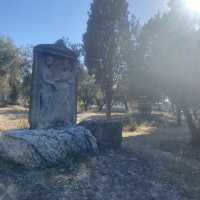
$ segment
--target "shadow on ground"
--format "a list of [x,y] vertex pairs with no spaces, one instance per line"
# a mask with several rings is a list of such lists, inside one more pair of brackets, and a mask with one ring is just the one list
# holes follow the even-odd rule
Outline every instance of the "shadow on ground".
[[198,147],[192,146],[190,143],[190,134],[188,129],[186,126],[178,127],[172,127],[168,126],[170,127],[155,128],[151,128],[142,134],[131,136],[130,134],[127,138],[125,134],[124,141],[124,146],[127,148],[134,148],[134,145],[140,145],[141,147],[160,150],[161,151],[170,153],[173,155],[178,157],[192,159],[200,161],[200,148]]
[[10,163],[6,163],[0,160],[0,200],[58,200],[68,199],[69,200],[150,200],[200,200],[200,160],[198,156],[200,151],[195,150],[188,144],[190,137],[186,126],[180,127],[171,126],[171,122],[165,118],[159,121],[163,117],[161,116],[156,120],[147,120],[133,132],[124,132],[123,148],[117,152],[109,151],[82,160],[76,161],[66,160],[64,165],[54,168],[33,170],[14,165]]
[[124,138],[123,148],[116,152],[108,151],[86,159],[68,165],[68,159],[65,165],[56,168],[32,170],[0,162],[0,198],[9,195],[4,199],[25,200],[39,200],[43,199],[54,200],[60,200],[64,199],[75,200],[129,200],[196,200],[200,200],[200,164],[198,159],[185,157],[180,157],[179,151],[184,145],[188,145],[189,136],[185,127],[178,128],[174,127],[151,129],[152,133],[143,133],[144,135],[138,135]]

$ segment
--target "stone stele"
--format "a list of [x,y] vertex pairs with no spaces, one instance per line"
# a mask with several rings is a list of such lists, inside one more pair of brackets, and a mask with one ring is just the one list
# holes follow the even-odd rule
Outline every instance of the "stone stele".
[[76,117],[77,111],[76,107],[77,103],[76,91],[77,87],[77,57],[72,51],[67,48],[62,40],[58,40],[55,44],[45,44],[37,45],[34,49],[34,56],[33,71],[32,86],[31,103],[29,119],[31,129],[45,129],[65,126],[68,124],[74,124],[76,121]]
[[32,86],[32,98],[30,116],[30,120],[31,130],[16,130],[0,133],[0,159],[9,161],[29,167],[44,167],[53,166],[66,161],[72,156],[98,152],[98,148],[96,138],[92,135],[90,131],[83,127],[75,125],[76,117],[76,78],[77,57],[70,50],[66,48],[62,40],[52,45],[39,45],[34,48],[34,60]]

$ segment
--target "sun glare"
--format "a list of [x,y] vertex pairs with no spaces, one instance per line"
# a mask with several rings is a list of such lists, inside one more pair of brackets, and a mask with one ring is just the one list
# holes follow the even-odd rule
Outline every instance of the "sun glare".
[[191,11],[195,13],[200,14],[200,0],[184,0],[185,2],[186,7]]

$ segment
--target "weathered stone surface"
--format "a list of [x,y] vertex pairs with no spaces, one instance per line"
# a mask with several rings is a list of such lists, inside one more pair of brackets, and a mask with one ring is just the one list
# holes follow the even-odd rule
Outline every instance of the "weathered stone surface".
[[60,127],[64,126],[69,123],[75,124],[76,120],[76,111],[77,99],[76,95],[77,85],[77,58],[72,51],[67,48],[61,40],[60,40],[54,44],[47,44],[39,45],[34,48],[34,54],[33,73],[32,84],[31,105],[29,118],[31,129],[44,128],[49,128]]
[[96,137],[98,145],[101,150],[106,149],[117,149],[121,147],[122,141],[122,126],[121,122],[114,121],[110,120],[93,120],[89,121],[84,121],[79,124],[92,132],[91,133]]
[[73,155],[80,155],[84,154],[93,153],[97,150],[97,145],[95,137],[93,137],[89,130],[79,126],[69,126],[63,129],[33,130],[19,130],[2,133],[0,135],[0,157],[7,160],[30,167],[39,167],[52,166],[65,161],[69,157]]

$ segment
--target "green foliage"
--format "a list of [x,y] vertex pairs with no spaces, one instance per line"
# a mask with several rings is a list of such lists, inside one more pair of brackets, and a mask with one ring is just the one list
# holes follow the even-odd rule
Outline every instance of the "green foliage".
[[[22,58],[20,54],[20,51],[10,39],[5,37],[0,37],[0,87],[2,87],[2,89],[0,93],[1,99],[4,98],[8,101],[13,102],[11,103],[16,103],[19,93],[20,86],[19,86],[21,82],[21,67],[23,62]],[[6,98],[4,97],[7,96]]]
[[23,57],[22,69],[21,67],[22,75],[22,81],[23,79],[21,86],[21,93],[24,101],[24,105],[27,106],[28,106],[30,102],[31,88],[32,71],[33,55],[33,47],[32,45],[30,46],[26,46],[20,49],[21,55],[22,59]]
[[135,89],[138,84],[135,80],[138,76],[139,75],[135,73],[135,69],[140,68],[140,67],[137,62],[137,57],[136,59],[137,54],[138,38],[140,32],[140,28],[141,28],[140,24],[136,17],[132,14],[130,21],[130,38],[129,43],[126,47],[126,64],[123,69],[118,76],[118,80],[116,82],[114,89],[114,101],[118,103],[123,103],[127,112],[129,109],[128,104],[132,103],[134,97],[133,93]]
[[153,18],[146,24],[145,24],[137,35],[136,39],[136,43],[137,45],[135,49],[135,61],[133,66],[130,70],[131,78],[129,79],[129,83],[131,87],[130,93],[135,99],[139,99],[140,97],[144,96],[148,97],[151,102],[158,94],[159,96],[159,88],[158,86],[153,68],[154,66],[152,63],[152,43],[153,45],[157,34],[157,29],[159,29],[159,22],[160,16],[158,15]]
[[14,70],[19,61],[19,59],[18,50],[12,41],[8,38],[4,37],[0,37],[0,74],[3,75],[9,71],[10,71]]
[[81,110],[87,111],[89,108],[89,106],[93,104],[96,96],[97,91],[97,87],[96,87],[94,78],[90,75],[88,74],[87,70],[86,70],[82,68],[80,71],[79,78],[78,95],[78,99],[80,104]]
[[67,48],[69,48],[72,52],[73,50],[73,53],[77,56],[75,57],[80,58],[83,54],[83,48],[82,44],[78,43],[73,43],[68,39],[70,38],[63,38],[65,44]]
[[[170,97],[171,101],[180,106],[186,111],[187,120],[192,131],[197,139],[197,134],[200,142],[200,123],[196,126],[191,116],[192,110],[198,109],[200,102],[199,86],[200,82],[199,75],[200,77],[199,62],[200,64],[199,53],[200,49],[199,42],[200,39],[199,32],[196,28],[196,22],[185,13],[178,1],[171,1],[169,12],[163,15],[157,15],[148,22],[143,28],[139,38],[138,57],[144,72],[141,73],[144,78],[146,87],[143,87],[153,96],[161,92]],[[142,86],[140,81],[135,79],[141,88]],[[143,89],[139,89],[140,93]]]
[[89,14],[89,18],[88,22],[87,31],[83,37],[85,52],[85,63],[88,69],[90,74],[94,74],[97,83],[101,88],[104,94],[106,102],[107,112],[107,117],[109,118],[111,114],[111,108],[113,96],[113,87],[118,80],[121,72],[127,64],[127,58],[129,54],[127,51],[127,47],[129,46],[130,42],[130,34],[128,16],[128,4],[126,0],[93,0],[91,6],[91,10]]
[[105,97],[101,89],[97,84],[96,87],[96,94],[94,98],[95,105],[97,105],[97,108],[100,113],[102,111],[105,104]]

